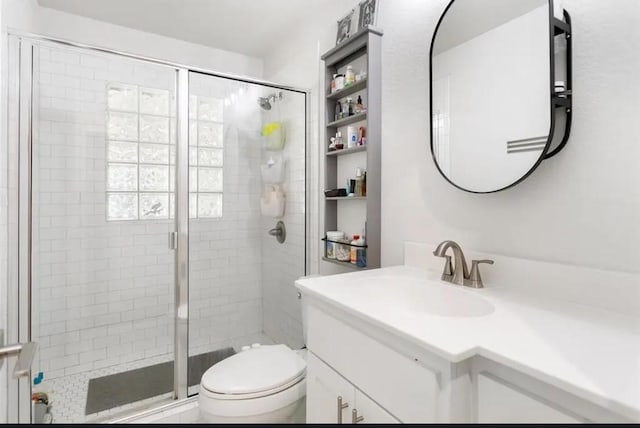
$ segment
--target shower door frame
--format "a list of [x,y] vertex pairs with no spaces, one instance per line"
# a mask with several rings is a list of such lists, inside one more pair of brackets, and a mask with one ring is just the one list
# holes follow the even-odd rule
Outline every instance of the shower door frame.
[[[174,221],[176,238],[174,273],[175,277],[174,322],[174,381],[173,400],[188,400],[188,387],[189,257],[189,194],[188,190],[189,160],[189,122],[188,118],[189,98],[189,76],[191,72],[204,75],[300,93],[305,96],[305,275],[309,273],[311,252],[310,189],[309,171],[310,151],[310,90],[275,83],[250,77],[218,72],[201,68],[48,36],[8,29],[7,57],[17,48],[18,64],[12,64],[9,57],[6,78],[8,82],[13,72],[16,82],[12,89],[7,83],[7,112],[15,109],[18,114],[17,132],[13,143],[9,135],[9,129],[12,125],[7,119],[7,131],[3,136],[7,141],[7,147],[17,149],[18,166],[13,177],[9,168],[10,183],[14,180],[18,187],[13,191],[9,189],[9,218],[13,211],[19,224],[16,232],[9,228],[8,243],[8,280],[7,288],[8,306],[7,342],[13,341],[22,343],[31,341],[31,275],[32,219],[31,215],[32,183],[32,134],[35,112],[33,105],[35,86],[33,80],[39,44],[77,48],[107,58],[115,56],[174,69],[176,73],[176,182],[175,186],[176,200]],[[8,422],[31,423],[31,373],[29,378],[8,379]],[[160,401],[156,406],[141,410],[139,414],[147,414],[157,408],[165,407],[168,403]],[[18,100],[9,97],[9,91],[15,91]]]

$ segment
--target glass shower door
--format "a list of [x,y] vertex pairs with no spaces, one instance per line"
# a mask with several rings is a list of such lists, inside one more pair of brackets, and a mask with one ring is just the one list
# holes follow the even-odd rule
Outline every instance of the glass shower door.
[[[303,345],[300,304],[293,284],[295,280],[305,274],[306,254],[306,97],[305,93],[190,71],[189,76],[189,294],[188,389],[190,395],[197,393],[202,374],[214,364],[253,344],[286,344],[295,350]],[[286,236],[282,243],[268,233],[280,220],[286,225]]]
[[100,420],[173,397],[175,257],[167,239],[175,229],[176,69],[111,55],[46,43],[31,44],[22,41],[22,54],[32,56],[33,63],[31,104],[32,128],[30,188],[25,188],[30,198],[31,236],[31,338],[40,345],[33,366],[32,391],[46,395],[54,423],[82,422]]

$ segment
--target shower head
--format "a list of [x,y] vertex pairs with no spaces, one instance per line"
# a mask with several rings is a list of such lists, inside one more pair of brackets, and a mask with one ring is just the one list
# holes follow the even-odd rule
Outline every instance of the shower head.
[[271,104],[269,100],[270,97],[259,97],[258,99],[258,103],[263,110],[270,110],[271,108]]
[[282,100],[283,96],[283,92],[278,92],[269,95],[265,97],[259,97],[258,99],[258,103],[263,110],[271,110],[272,106],[272,102],[273,103],[277,100]]

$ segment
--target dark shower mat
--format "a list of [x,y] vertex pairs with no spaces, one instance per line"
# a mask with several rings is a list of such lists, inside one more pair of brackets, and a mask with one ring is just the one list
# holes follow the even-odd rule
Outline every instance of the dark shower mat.
[[[92,379],[89,380],[85,414],[87,415],[121,406],[169,392],[173,390],[173,361]],[[188,362],[188,386],[198,385],[204,372],[213,365],[236,353],[233,348],[229,347],[211,352],[189,357]]]

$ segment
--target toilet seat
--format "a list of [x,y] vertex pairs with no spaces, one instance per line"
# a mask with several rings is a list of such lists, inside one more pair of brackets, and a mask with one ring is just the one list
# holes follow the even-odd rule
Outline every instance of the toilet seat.
[[[238,397],[234,399],[219,399],[220,394],[214,394],[201,387],[198,402],[200,412],[206,415],[213,415],[218,418],[249,418],[253,416],[274,413],[303,401],[306,395],[306,380],[304,377],[299,381],[293,385],[276,393],[256,398]],[[244,422],[251,422],[249,419]]]
[[205,372],[201,380],[201,390],[206,390],[207,396],[218,399],[229,400],[248,399],[262,397],[280,392],[294,385],[302,380],[306,373],[306,361],[297,353],[284,345],[272,345],[253,348],[234,355],[214,365]]
[[206,395],[211,398],[222,400],[243,400],[248,399],[259,398],[275,394],[288,389],[295,385],[304,379],[307,373],[303,373],[291,381],[284,384],[275,388],[253,393],[243,394],[233,394],[217,393],[209,390],[205,388],[201,385],[201,391],[206,391]]
[[218,363],[207,370],[200,381],[199,406],[202,413],[224,418],[244,418],[276,412],[299,405],[306,395],[306,360],[285,345],[273,345],[254,348],[241,352]]

